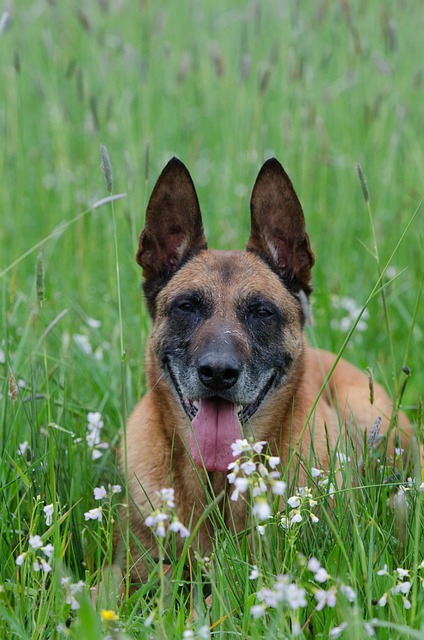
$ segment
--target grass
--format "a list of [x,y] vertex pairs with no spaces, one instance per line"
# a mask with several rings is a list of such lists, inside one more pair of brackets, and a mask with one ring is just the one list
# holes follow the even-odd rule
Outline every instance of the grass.
[[[317,261],[314,272],[312,343],[342,353],[363,370],[368,366],[421,430],[424,359],[421,296],[423,279],[422,208],[424,160],[422,138],[421,4],[417,2],[255,3],[229,2],[107,3],[57,3],[41,0],[19,3],[1,23],[0,56],[2,71],[0,186],[0,291],[0,638],[184,637],[202,637],[210,626],[211,637],[288,638],[300,627],[300,638],[332,637],[331,630],[347,623],[341,637],[365,638],[372,628],[375,638],[421,638],[423,629],[424,523],[419,459],[413,470],[384,482],[392,470],[371,465],[362,479],[352,463],[342,471],[342,483],[331,500],[318,482],[313,486],[319,523],[302,522],[288,530],[269,524],[265,537],[253,532],[254,556],[246,556],[246,543],[218,527],[214,556],[196,563],[187,543],[192,578],[188,581],[179,564],[172,582],[153,572],[149,583],[120,607],[112,599],[105,614],[91,604],[90,589],[99,583],[103,561],[111,556],[111,528],[123,493],[95,501],[93,488],[123,483],[114,455],[126,414],[145,390],[142,355],[150,322],[138,289],[140,276],[134,257],[146,202],[159,171],[173,153],[188,165],[197,186],[210,246],[243,248],[248,235],[248,202],[252,185],[263,159],[274,153],[288,170],[303,205]],[[280,573],[303,594],[307,605],[292,610],[286,586],[277,585],[281,599],[260,618],[250,614],[268,587],[271,599]],[[99,145],[106,144],[113,166],[113,191],[126,197],[91,207],[109,195],[100,166]],[[91,446],[86,438],[89,412],[100,412],[105,425],[98,436],[108,447]],[[337,604],[318,610],[314,589],[335,590]],[[315,556],[331,577],[321,584],[307,564]],[[29,545],[30,534],[55,547],[51,557]],[[365,202],[355,164],[361,165],[371,199]],[[102,504],[103,521],[85,520],[84,514]],[[202,590],[207,582],[214,597],[210,616]],[[35,557],[48,563],[52,571],[34,570]],[[342,584],[355,590],[354,603],[341,590]],[[43,508],[54,505],[50,525]],[[363,311],[361,321],[346,341],[348,332]],[[258,577],[250,580],[253,565],[258,566]],[[398,576],[397,568],[409,571],[409,577]],[[399,482],[409,490],[399,496]],[[103,455],[93,461],[93,448]]]

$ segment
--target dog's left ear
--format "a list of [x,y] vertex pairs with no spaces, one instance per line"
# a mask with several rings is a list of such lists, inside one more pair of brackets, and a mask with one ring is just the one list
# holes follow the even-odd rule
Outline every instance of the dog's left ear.
[[311,269],[315,261],[306,231],[304,215],[299,201],[290,179],[279,162],[274,158],[265,162],[260,171],[253,189],[251,200],[251,231],[246,250],[258,253],[278,274],[288,287],[297,293],[302,290],[308,295],[311,291]]

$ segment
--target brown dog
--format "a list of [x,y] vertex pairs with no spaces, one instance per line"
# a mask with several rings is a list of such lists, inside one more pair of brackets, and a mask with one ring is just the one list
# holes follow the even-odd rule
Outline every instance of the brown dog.
[[[382,433],[393,430],[392,404],[380,385],[374,388],[375,400],[371,406],[368,378],[349,363],[340,359],[325,389],[313,407],[325,379],[335,361],[335,355],[308,347],[303,333],[314,258],[306,231],[303,211],[289,178],[277,160],[266,161],[259,174],[251,197],[251,230],[246,251],[215,251],[207,248],[197,195],[189,173],[180,161],[172,158],[159,177],[148,204],[145,227],[140,237],[137,259],[143,270],[145,294],[153,325],[147,352],[148,391],[128,420],[127,451],[131,531],[147,550],[154,550],[154,540],[144,520],[158,502],[157,491],[171,485],[175,493],[175,512],[186,527],[199,521],[206,504],[204,486],[211,487],[216,495],[227,492],[227,466],[233,459],[230,444],[247,434],[266,441],[285,466],[293,450],[306,467],[317,459],[322,467],[329,467],[328,451],[348,434],[351,441],[359,443],[378,415],[382,417]],[[242,530],[245,519],[245,503],[223,500],[224,520]],[[206,552],[211,544],[208,520],[199,529],[200,552]],[[143,555],[136,543],[131,549],[136,571],[145,576]],[[400,414],[396,426],[408,432],[408,420]],[[122,445],[121,461],[124,466],[125,454]]]

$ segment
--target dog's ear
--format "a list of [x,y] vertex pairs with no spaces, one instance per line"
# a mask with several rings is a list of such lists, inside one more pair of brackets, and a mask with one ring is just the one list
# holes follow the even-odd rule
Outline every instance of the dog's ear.
[[306,231],[303,211],[290,179],[279,162],[274,158],[264,163],[259,173],[253,189],[251,200],[251,231],[246,250],[256,252],[273,268],[288,287],[297,293],[302,290],[308,295],[311,291],[311,269],[315,261]]
[[190,175],[184,164],[176,158],[172,158],[163,170],[156,183],[147,206],[145,226],[140,236],[136,260],[142,268],[145,282],[144,289],[151,312],[155,296],[182,264],[200,250],[207,248],[197,195]]

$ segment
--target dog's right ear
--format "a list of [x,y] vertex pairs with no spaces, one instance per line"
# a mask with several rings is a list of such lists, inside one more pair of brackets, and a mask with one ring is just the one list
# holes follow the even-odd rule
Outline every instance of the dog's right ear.
[[144,290],[147,300],[149,311],[153,316],[156,295],[172,276],[183,264],[200,250],[207,248],[198,200],[194,185],[188,170],[182,162],[174,157],[166,165],[156,183],[147,206],[145,226],[140,236],[136,260],[143,270],[144,280]]

